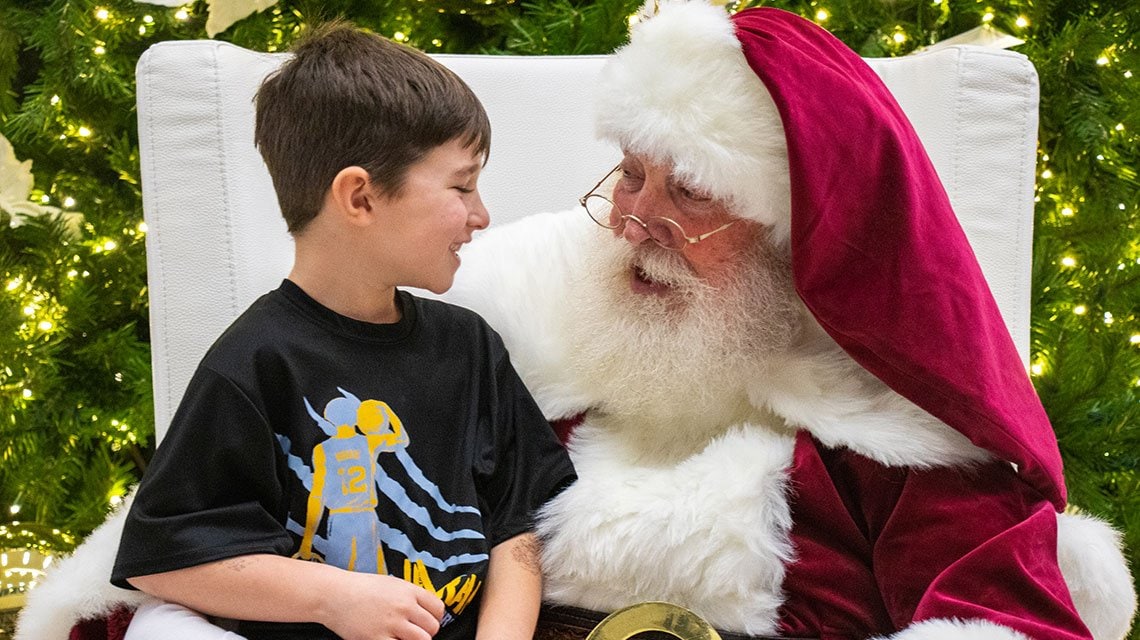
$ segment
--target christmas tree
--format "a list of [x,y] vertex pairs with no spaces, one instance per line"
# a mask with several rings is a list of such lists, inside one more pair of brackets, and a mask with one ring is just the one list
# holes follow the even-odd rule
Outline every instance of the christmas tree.
[[[13,550],[23,569],[0,584],[0,601],[29,587],[46,560],[73,549],[140,476],[153,447],[144,242],[134,105],[134,65],[147,46],[162,40],[212,37],[260,51],[284,51],[306,26],[337,16],[431,53],[585,54],[610,52],[624,41],[637,0],[330,0],[216,0],[179,3],[175,0],[0,0],[0,328],[0,506],[0,550]],[[1134,567],[1140,567],[1140,433],[1134,421],[1140,408],[1140,244],[1137,134],[1140,128],[1140,4],[1132,0],[779,0],[760,3],[794,11],[826,27],[863,56],[897,56],[963,33],[982,38],[1014,37],[1041,75],[1041,102],[1033,290],[1031,373],[1056,430],[1065,460],[1072,508],[1106,517],[1124,533]]]

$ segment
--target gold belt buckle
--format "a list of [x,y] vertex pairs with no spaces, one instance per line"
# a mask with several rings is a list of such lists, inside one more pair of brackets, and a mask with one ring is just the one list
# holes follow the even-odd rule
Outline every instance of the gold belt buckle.
[[615,611],[609,615],[591,631],[585,640],[626,640],[640,633],[651,631],[667,633],[680,640],[721,640],[720,636],[712,626],[702,618],[686,608],[666,602],[643,602]]

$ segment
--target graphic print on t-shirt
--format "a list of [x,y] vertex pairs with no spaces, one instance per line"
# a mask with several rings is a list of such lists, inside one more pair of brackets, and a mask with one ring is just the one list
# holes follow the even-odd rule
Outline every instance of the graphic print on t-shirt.
[[[386,402],[371,399],[363,400],[338,387],[341,396],[331,399],[319,414],[306,397],[305,409],[326,437],[312,448],[308,465],[284,435],[277,438],[291,469],[309,493],[302,524],[294,513],[287,525],[302,538],[295,557],[321,561],[358,572],[386,574],[402,568],[403,578],[436,593],[447,604],[450,614],[459,615],[481,587],[479,576],[463,570],[488,560],[479,526],[481,514],[476,506],[451,504],[443,496],[437,483],[430,481],[407,452],[410,437],[401,420]],[[382,499],[402,515],[401,522],[384,522],[376,510]],[[385,548],[404,556],[402,567],[387,567],[384,558]],[[466,522],[470,527],[448,529],[436,523],[433,514],[451,524]],[[397,464],[380,464],[383,456],[391,456]],[[421,505],[411,495],[428,496]],[[392,477],[384,467],[397,471],[400,477]]]

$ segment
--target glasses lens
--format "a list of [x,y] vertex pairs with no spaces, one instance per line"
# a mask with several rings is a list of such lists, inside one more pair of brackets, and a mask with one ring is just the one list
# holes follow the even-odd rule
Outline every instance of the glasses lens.
[[615,216],[611,215],[615,206],[606,198],[596,194],[591,194],[585,200],[584,205],[588,213],[593,220],[601,226],[612,229],[617,227]]
[[684,235],[683,231],[676,222],[664,217],[652,217],[647,220],[645,224],[645,229],[652,239],[659,245],[665,248],[675,250],[682,248],[684,244],[683,239]]

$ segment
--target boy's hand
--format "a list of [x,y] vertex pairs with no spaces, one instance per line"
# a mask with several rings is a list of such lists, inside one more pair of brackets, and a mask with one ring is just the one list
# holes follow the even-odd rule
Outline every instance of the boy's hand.
[[418,586],[391,576],[342,571],[335,587],[329,591],[322,623],[344,640],[428,640],[438,632],[445,610],[443,602],[434,594]]

